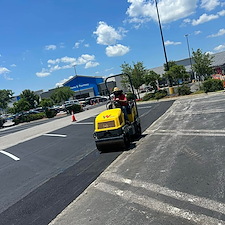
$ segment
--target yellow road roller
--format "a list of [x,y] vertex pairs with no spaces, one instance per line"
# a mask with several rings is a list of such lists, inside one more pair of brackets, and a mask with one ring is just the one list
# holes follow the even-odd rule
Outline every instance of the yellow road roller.
[[[95,121],[95,129],[93,134],[95,141],[97,149],[101,152],[112,151],[114,150],[118,151],[124,149],[128,149],[131,141],[136,139],[140,137],[142,132],[141,133],[141,128],[140,119],[138,115],[137,105],[135,99],[128,101],[126,116],[122,108],[114,98],[113,100],[111,95],[111,100],[107,104],[107,109],[96,116]],[[129,91],[134,94],[134,90],[132,84],[130,76],[127,74],[118,74],[120,75],[115,75],[108,77],[105,81],[106,88],[108,89],[109,95],[111,94],[107,85],[107,80],[117,76],[126,76],[130,84],[129,86],[130,90]]]

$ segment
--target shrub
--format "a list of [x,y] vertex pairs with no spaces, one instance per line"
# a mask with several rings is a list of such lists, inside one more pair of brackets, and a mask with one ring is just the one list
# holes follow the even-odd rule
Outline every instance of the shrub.
[[181,85],[183,86],[178,87],[178,95],[187,95],[191,94],[191,92],[190,87],[186,85]]
[[45,112],[46,117],[48,118],[52,118],[56,116],[57,112],[55,109],[46,109]]
[[205,93],[210,92],[212,92],[222,90],[224,89],[223,84],[224,83],[220,80],[216,79],[209,79],[203,82],[203,89]]
[[45,117],[46,117],[45,113],[41,112],[43,113],[33,114],[22,114],[19,116],[13,119],[13,123],[14,121],[16,125],[20,123],[28,122],[44,118]]
[[75,104],[67,107],[66,108],[66,109],[71,115],[73,110],[74,113],[77,113],[83,111],[82,106],[80,105]]
[[144,95],[142,99],[143,101],[147,101],[153,99],[151,100],[156,99],[157,99],[157,100],[162,98],[166,96],[167,96],[167,92],[164,88],[163,90],[158,90],[157,92],[153,93],[148,93]]
[[155,95],[154,93],[148,93],[146,94],[142,97],[143,102],[144,101],[147,101],[151,99],[154,99]]
[[158,99],[163,98],[167,96],[167,91],[165,92],[166,91],[161,92],[163,91],[159,91],[155,93],[155,99],[160,100]]
[[126,96],[128,101],[137,99],[137,96],[134,94],[130,92],[128,92]]
[[3,127],[4,122],[5,124],[5,119],[1,118],[0,119],[0,128]]
[[167,96],[167,92],[164,88],[163,90],[160,90],[155,93],[155,99],[157,99],[157,100],[162,98],[166,96]]
[[41,112],[43,113],[33,114],[22,114],[19,116],[13,119],[13,123],[14,121],[16,125],[20,123],[28,122],[44,118],[45,117],[46,117],[45,113]]

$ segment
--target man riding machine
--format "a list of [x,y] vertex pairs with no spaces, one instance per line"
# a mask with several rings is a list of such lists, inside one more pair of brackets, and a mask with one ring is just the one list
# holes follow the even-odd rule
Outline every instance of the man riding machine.
[[[128,101],[126,96],[122,93],[124,92],[117,87],[114,87],[113,92],[113,97],[107,105],[107,109],[96,116],[95,121],[95,127],[94,136],[97,149],[102,152],[113,150],[125,149],[129,148],[131,140],[141,137],[141,129],[140,120],[135,99]],[[128,76],[128,80],[130,81],[133,94],[134,93],[130,77],[126,74],[121,74],[119,75],[115,75],[107,78],[105,82],[107,88],[107,79],[117,76]]]

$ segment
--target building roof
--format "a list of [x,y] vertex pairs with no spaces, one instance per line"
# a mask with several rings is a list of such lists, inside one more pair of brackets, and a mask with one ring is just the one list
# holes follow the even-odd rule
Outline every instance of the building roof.
[[[212,64],[213,67],[225,65],[225,51],[221,52],[213,54],[212,53],[213,58],[214,56]],[[181,60],[175,61],[177,65],[184,65],[187,71],[191,71],[190,58],[186,58]],[[159,66],[161,67],[156,67],[149,70],[152,70],[157,73],[161,75],[164,73],[165,73],[164,68],[164,66]],[[194,64],[194,62],[192,59],[192,63]]]
[[214,56],[213,62],[213,66],[220,66],[225,64],[225,51],[221,52],[218,53],[212,55]]
[[78,77],[92,78],[96,78],[94,79],[98,78],[102,78],[100,79],[104,78],[100,76],[94,76],[80,75],[77,75],[73,76],[71,79],[67,80],[64,84],[63,82],[63,86],[68,83],[72,80]]

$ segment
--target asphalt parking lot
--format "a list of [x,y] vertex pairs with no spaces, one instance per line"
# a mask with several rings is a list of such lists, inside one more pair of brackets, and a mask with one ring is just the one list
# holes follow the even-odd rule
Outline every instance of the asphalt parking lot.
[[56,219],[51,222],[51,225],[62,224],[70,225],[75,224],[105,225],[138,224],[171,224],[175,225],[186,224],[202,224],[206,225],[219,224],[225,224],[225,143],[225,94],[223,92],[214,94],[203,95],[178,99],[169,110],[144,132],[144,136],[138,143],[136,148],[122,154],[103,172],[99,178],[88,187],[85,192],[81,195],[64,210]]

